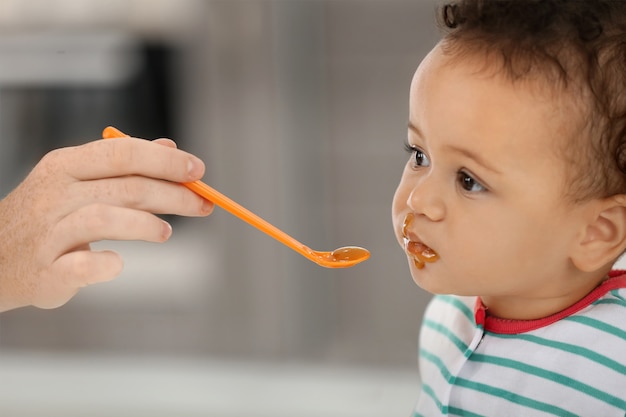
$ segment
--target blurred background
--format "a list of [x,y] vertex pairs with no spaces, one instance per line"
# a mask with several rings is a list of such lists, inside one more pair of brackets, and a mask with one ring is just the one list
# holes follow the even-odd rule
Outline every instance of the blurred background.
[[141,242],[101,242],[93,246],[118,250],[127,263],[121,277],[113,282],[86,288],[64,307],[48,311],[26,308],[0,314],[0,416],[137,416],[276,417],[296,415],[306,417],[410,415],[417,389],[417,338],[422,314],[429,297],[411,281],[405,257],[394,239],[390,216],[391,200],[407,157],[403,150],[408,116],[408,89],[415,67],[439,38],[434,20],[436,0],[0,0],[0,194],[6,195],[47,151],[96,139],[109,123],[132,135],[146,138],[169,137],[207,162],[206,182],[314,249],[328,250],[347,245],[365,246],[372,252],[371,260],[345,271],[321,268],[217,207],[208,219],[168,218],[175,230],[170,242],[160,245]]

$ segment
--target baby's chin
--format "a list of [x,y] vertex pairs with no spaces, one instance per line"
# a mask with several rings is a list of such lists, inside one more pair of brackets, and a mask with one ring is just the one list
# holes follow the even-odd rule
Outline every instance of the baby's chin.
[[413,260],[409,257],[408,262],[413,281],[419,288],[434,295],[476,296],[476,289],[463,288],[459,282],[460,275],[456,277],[449,278],[436,263],[432,264],[427,264],[421,268],[416,267]]

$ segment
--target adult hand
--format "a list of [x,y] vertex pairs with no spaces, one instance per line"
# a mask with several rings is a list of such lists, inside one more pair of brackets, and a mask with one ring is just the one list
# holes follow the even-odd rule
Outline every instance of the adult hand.
[[122,139],[99,140],[75,147],[57,149],[45,155],[22,183],[0,202],[0,311],[30,305],[45,308],[53,308],[65,304],[82,287],[91,284],[111,280],[121,272],[124,263],[117,253],[110,251],[92,251],[89,243],[101,240],[142,240],[152,242],[165,242],[171,234],[171,226],[154,214],[173,214],[187,216],[204,216],[210,214],[214,205],[177,183],[198,180],[204,175],[205,165],[197,157],[179,150],[172,141],[165,139],[150,141],[140,139],[126,138]]

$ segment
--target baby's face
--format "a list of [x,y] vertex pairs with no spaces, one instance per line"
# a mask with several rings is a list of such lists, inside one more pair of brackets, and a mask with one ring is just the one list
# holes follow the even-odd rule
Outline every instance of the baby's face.
[[393,200],[393,222],[397,239],[403,248],[419,247],[422,242],[440,257],[432,263],[423,263],[409,250],[407,255],[411,272],[416,283],[429,292],[498,297],[522,297],[553,296],[563,291],[574,268],[569,258],[572,243],[581,231],[582,208],[565,200],[566,164],[557,151],[571,130],[567,115],[552,100],[549,95],[526,90],[523,83],[514,84],[502,77],[484,71],[484,61],[467,58],[452,60],[437,46],[417,69],[410,89],[410,123],[408,131],[408,143],[411,153]]

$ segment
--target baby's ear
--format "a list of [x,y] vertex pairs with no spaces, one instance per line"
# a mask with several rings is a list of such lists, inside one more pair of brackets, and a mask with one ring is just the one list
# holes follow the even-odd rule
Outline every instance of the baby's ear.
[[585,230],[572,255],[572,261],[579,270],[587,272],[595,271],[615,261],[626,249],[626,195],[620,194],[596,201],[597,205],[593,216],[587,224]]

